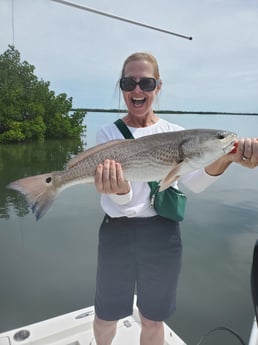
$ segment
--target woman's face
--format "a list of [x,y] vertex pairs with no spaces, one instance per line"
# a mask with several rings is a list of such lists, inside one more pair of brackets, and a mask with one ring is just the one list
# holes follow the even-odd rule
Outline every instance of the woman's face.
[[[161,83],[152,91],[142,91],[139,85],[136,85],[135,89],[131,91],[123,91],[124,100],[128,109],[128,114],[132,116],[145,116],[152,113],[152,108],[154,100],[160,89]],[[136,60],[127,63],[125,67],[124,73],[124,77],[129,77],[133,78],[138,83],[142,77],[148,77],[155,78],[154,73],[153,67],[151,63],[145,60]]]

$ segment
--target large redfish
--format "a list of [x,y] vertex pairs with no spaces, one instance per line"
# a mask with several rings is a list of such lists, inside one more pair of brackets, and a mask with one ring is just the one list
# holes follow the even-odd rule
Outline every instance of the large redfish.
[[193,129],[179,131],[155,134],[136,139],[120,140],[116,140],[95,146],[79,154],[69,161],[65,170],[52,172],[40,175],[20,179],[9,184],[7,187],[19,191],[25,196],[37,220],[44,215],[49,208],[60,191],[75,184],[82,183],[93,183],[97,165],[107,159],[116,161],[121,163],[125,178],[129,181],[141,181],[145,182],[149,181],[160,180],[160,191],[164,190],[170,186],[170,184],[181,176],[206,165],[216,160],[232,150],[237,139],[236,134],[222,130],[208,129]]

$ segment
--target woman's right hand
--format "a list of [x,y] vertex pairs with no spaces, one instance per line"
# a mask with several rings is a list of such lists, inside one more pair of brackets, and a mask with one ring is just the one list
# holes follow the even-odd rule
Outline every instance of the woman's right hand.
[[122,168],[121,164],[113,160],[105,160],[103,164],[99,164],[97,167],[95,177],[95,185],[98,191],[98,192],[106,194],[126,194],[130,192],[130,186],[128,182],[124,177]]

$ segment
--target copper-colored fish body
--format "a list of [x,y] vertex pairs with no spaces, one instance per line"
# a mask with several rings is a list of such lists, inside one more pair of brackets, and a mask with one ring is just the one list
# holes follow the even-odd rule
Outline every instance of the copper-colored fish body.
[[231,151],[237,139],[236,134],[222,130],[208,129],[194,129],[181,131],[161,133],[150,135],[136,139],[120,140],[116,140],[95,146],[79,154],[69,161],[65,170],[24,178],[10,183],[7,187],[18,191],[24,194],[31,208],[37,219],[43,216],[49,208],[60,191],[75,184],[82,183],[94,183],[94,179],[96,167],[107,159],[114,160],[121,164],[125,178],[130,181],[140,181],[145,182],[157,180],[161,180],[160,187],[160,191],[168,188],[171,183],[181,176],[199,168],[205,166]]

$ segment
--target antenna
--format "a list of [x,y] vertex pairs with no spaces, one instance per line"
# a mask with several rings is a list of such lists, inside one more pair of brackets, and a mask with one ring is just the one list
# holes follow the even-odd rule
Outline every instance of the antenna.
[[91,8],[78,4],[63,0],[50,0],[52,1],[76,8],[94,13],[100,15],[108,17],[135,25],[136,25],[149,29],[155,30],[164,33],[172,35],[190,40],[192,40],[192,38],[193,37],[180,34],[170,31],[160,28],[146,24],[129,19],[98,10]]
[[13,7],[11,7],[12,15],[11,13],[12,17],[12,44],[14,47],[14,0],[12,0],[12,2],[11,6]]

